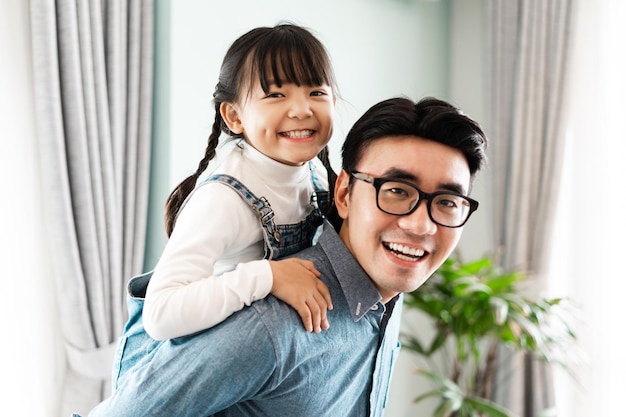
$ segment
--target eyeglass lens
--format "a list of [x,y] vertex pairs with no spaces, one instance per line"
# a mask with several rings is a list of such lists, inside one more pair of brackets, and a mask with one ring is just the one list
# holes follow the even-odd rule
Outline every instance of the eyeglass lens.
[[[378,193],[378,204],[381,209],[391,214],[401,215],[410,212],[419,202],[420,194],[417,189],[405,183],[392,181],[387,181],[380,185]],[[455,227],[464,223],[470,212],[470,204],[468,200],[461,196],[453,194],[437,194],[429,203],[430,216],[437,222],[443,225]]]

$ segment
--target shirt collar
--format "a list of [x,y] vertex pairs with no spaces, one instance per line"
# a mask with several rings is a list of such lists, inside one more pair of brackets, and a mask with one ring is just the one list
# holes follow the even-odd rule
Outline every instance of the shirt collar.
[[333,269],[347,301],[354,321],[358,321],[362,317],[370,310],[375,307],[382,298],[371,279],[358,263],[335,231],[332,225],[326,221],[318,243],[326,255]]

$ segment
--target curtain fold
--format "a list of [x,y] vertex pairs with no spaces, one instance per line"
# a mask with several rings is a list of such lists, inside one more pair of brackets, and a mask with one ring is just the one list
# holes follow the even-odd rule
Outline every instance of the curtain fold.
[[[548,277],[542,274],[547,265],[554,217],[554,210],[557,200],[565,138],[564,120],[568,93],[567,87],[576,0],[487,0],[487,22],[490,78],[489,109],[491,116],[491,163],[493,175],[494,227],[496,245],[501,252],[501,265],[507,269],[520,268],[531,271],[528,292],[538,297],[546,290]],[[508,392],[498,391],[498,399],[520,415],[530,417],[551,406],[552,400],[549,370],[528,358],[501,359],[500,361],[513,367],[500,373],[507,374],[507,383],[498,386],[510,386]],[[508,354],[502,350],[501,356]]]
[[[622,192],[626,175],[626,132],[623,127],[624,101],[626,94],[626,57],[621,51],[626,34],[626,2],[619,0],[580,0],[572,104],[572,116],[568,123],[568,141],[566,155],[567,182],[563,188],[561,205],[558,216],[559,225],[558,236],[554,243],[556,254],[552,270],[561,278],[554,286],[567,292],[567,296],[576,301],[580,316],[575,359],[574,379],[567,373],[557,373],[557,397],[562,415],[567,417],[614,416],[623,414],[623,378],[626,373],[626,361],[620,336],[624,324],[618,307],[624,303],[626,280],[622,279],[621,264],[624,254],[623,238],[626,234],[626,222],[622,221],[620,208],[626,206],[626,195]],[[581,193],[597,196],[595,198],[581,198]],[[605,196],[609,196],[610,205],[603,204]]]
[[152,98],[153,0],[122,1],[118,0],[30,0],[37,126],[47,219],[54,261],[52,276],[56,284],[68,365],[64,387],[62,416],[75,412],[85,414],[109,392],[114,348],[125,321],[125,284],[130,276],[142,270],[147,210]]

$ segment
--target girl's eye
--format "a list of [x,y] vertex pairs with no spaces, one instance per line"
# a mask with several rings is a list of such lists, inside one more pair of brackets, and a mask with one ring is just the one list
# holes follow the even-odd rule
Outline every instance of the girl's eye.
[[330,86],[324,85],[320,85],[322,86],[311,86],[315,89],[309,94],[312,96],[328,96],[332,95],[332,89]]
[[271,92],[273,93],[269,93],[265,96],[268,98],[278,98],[283,97],[285,96],[281,93],[275,92]]

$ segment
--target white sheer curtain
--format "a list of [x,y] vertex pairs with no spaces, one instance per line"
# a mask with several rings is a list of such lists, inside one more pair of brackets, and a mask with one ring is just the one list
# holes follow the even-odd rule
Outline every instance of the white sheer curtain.
[[[531,297],[543,296],[549,279],[544,273],[546,261],[551,254],[547,243],[553,231],[554,206],[557,200],[565,133],[563,121],[568,102],[568,82],[571,71],[570,58],[572,49],[571,36],[574,31],[573,17],[577,0],[486,0],[489,66],[488,104],[491,121],[489,132],[490,138],[494,212],[493,223],[496,246],[502,249],[501,266],[507,269],[520,268],[533,272],[526,288]],[[502,349],[499,353],[500,367],[494,392],[495,399],[521,416],[534,417],[542,410],[550,408],[553,402],[550,368],[521,355],[512,355],[508,349]]]
[[53,263],[46,277],[54,282],[67,364],[62,386],[60,415],[66,416],[73,412],[84,415],[110,391],[113,355],[126,318],[125,286],[128,279],[142,270],[146,223],[152,113],[153,33],[153,0],[139,0],[128,2],[121,0],[30,0],[30,11],[35,107],[37,122],[37,149],[40,157],[45,221]]
[[4,382],[0,396],[0,415],[53,416],[58,408],[59,400],[58,382],[64,362],[62,342],[58,334],[55,298],[49,296],[54,290],[54,284],[50,277],[50,260],[42,238],[44,206],[41,197],[41,184],[38,164],[34,114],[32,68],[30,47],[28,3],[21,0],[0,1],[0,178],[2,194],[0,208],[2,223],[0,242],[0,332],[2,339],[0,346],[0,361]]
[[581,2],[579,31],[576,40],[573,111],[569,124],[569,137],[565,160],[565,179],[556,218],[558,227],[554,244],[554,256],[550,274],[552,290],[561,294],[565,291],[581,305],[580,347],[584,355],[582,365],[577,368],[577,383],[564,375],[558,376],[556,393],[560,416],[577,417],[622,415],[626,364],[622,346],[624,328],[623,311],[626,283],[623,262],[626,250],[626,191],[626,129],[624,123],[626,116],[626,56],[623,51],[626,37],[626,3],[622,0],[585,0]]

